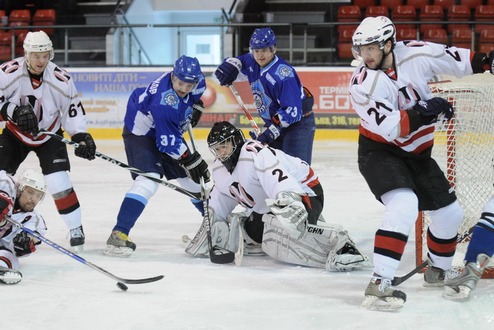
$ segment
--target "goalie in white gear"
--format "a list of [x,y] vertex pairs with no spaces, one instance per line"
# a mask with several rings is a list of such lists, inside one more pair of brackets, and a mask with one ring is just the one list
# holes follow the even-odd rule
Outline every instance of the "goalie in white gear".
[[[282,151],[266,146],[255,140],[246,141],[241,131],[227,121],[214,123],[207,139],[209,148],[216,158],[212,166],[214,185],[210,195],[209,208],[212,241],[213,245],[238,253],[243,250],[245,254],[263,252],[278,260],[294,264],[323,268],[333,271],[340,271],[358,269],[368,265],[368,261],[358,250],[346,231],[337,226],[331,226],[317,220],[321,218],[324,200],[323,189],[314,170],[303,160],[287,155]],[[196,256],[208,253],[208,249],[205,229],[203,225],[185,251]],[[246,212],[232,213],[239,204]]]
[[0,283],[7,284],[16,284],[22,280],[22,275],[19,271],[19,257],[29,255],[36,251],[36,246],[42,242],[29,235],[21,229],[8,222],[5,218],[7,216],[19,223],[22,223],[25,227],[37,232],[42,235],[46,232],[46,226],[42,217],[34,209],[43,199],[46,192],[46,187],[44,176],[40,173],[31,169],[27,169],[19,176],[17,185],[12,177],[2,170],[0,172]]

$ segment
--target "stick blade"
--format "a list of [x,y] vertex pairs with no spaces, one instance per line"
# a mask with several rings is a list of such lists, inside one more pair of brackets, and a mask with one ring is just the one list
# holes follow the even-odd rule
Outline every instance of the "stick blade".
[[232,252],[222,248],[216,246],[211,250],[210,251],[210,258],[211,262],[218,264],[224,264],[231,263],[233,262],[235,258],[235,254]]
[[160,280],[164,278],[164,275],[159,275],[157,276],[148,278],[138,279],[120,279],[120,282],[122,282],[126,284],[142,284],[155,282]]

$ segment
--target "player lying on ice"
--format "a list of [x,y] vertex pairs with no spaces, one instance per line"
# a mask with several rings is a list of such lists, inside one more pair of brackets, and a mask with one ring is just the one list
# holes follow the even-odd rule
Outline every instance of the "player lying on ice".
[[[323,188],[312,168],[303,160],[290,156],[279,150],[262,145],[259,141],[245,139],[241,131],[227,121],[214,123],[207,139],[209,148],[216,158],[211,168],[214,182],[209,201],[209,212],[213,245],[235,252],[243,250],[243,254],[258,254],[263,252],[277,260],[294,264],[328,269],[332,271],[345,271],[359,269],[369,265],[368,259],[360,253],[346,231],[338,226],[332,226],[324,222],[321,214],[324,202]],[[207,235],[204,224],[186,249],[187,253],[197,256],[207,255],[208,251]],[[239,205],[249,211],[234,213],[234,209]]]
[[15,284],[21,281],[22,275],[19,271],[19,261],[17,257],[26,256],[36,251],[35,246],[42,242],[30,236],[25,232],[9,223],[5,218],[7,216],[28,228],[43,235],[46,230],[46,226],[43,218],[34,209],[38,203],[42,201],[46,191],[46,186],[43,174],[27,168],[20,176],[17,185],[14,181],[4,170],[0,171],[0,283],[9,284]]

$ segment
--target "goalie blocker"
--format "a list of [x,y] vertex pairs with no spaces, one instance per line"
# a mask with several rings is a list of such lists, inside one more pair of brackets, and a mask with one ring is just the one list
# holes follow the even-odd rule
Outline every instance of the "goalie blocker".
[[[212,222],[211,232],[213,244],[232,252],[243,251],[242,255],[253,255],[266,254],[275,259],[287,263],[318,268],[323,268],[329,271],[349,271],[361,269],[371,266],[368,258],[360,253],[346,231],[339,226],[327,224],[321,218],[317,225],[308,224],[301,235],[294,235],[285,229],[277,217],[270,213],[264,214],[242,212],[230,214],[227,221],[214,221],[214,214],[211,218]],[[209,252],[205,227],[201,226],[195,236],[190,242],[185,251],[196,257],[207,257]],[[242,257],[237,254],[235,264],[242,263],[237,259]]]

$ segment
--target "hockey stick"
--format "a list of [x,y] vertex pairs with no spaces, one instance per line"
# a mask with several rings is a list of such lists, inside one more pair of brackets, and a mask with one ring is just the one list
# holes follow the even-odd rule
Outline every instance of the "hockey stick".
[[240,95],[236,89],[233,85],[229,85],[229,87],[234,96],[241,107],[244,113],[248,119],[251,125],[254,129],[257,135],[260,135],[260,130],[258,126],[254,120],[252,116],[248,110]]
[[[213,246],[212,242],[211,233],[211,226],[208,206],[209,194],[204,181],[203,177],[200,178],[201,192],[201,200],[203,201],[204,215],[203,221],[205,225],[208,242],[209,252],[210,259],[212,263],[222,264],[229,263],[233,262],[235,258],[235,254],[232,252],[217,246]],[[188,131],[191,142],[192,152],[197,152],[195,141],[193,136],[192,125],[188,124]]]
[[[401,277],[394,277],[392,281],[392,286],[396,286],[402,283],[408,279],[412,276],[419,272],[428,265],[428,261],[425,261],[419,265],[414,269],[405,275]],[[461,243],[471,236],[475,227],[475,225],[474,225],[466,232],[459,236],[458,237],[456,242]]]
[[[136,168],[132,167],[113,158],[96,151],[95,156],[100,158],[127,170],[136,174],[147,178],[155,182],[165,186],[192,198],[196,199],[200,199],[201,197],[199,193],[194,193],[173,184],[165,180],[154,177]],[[62,142],[75,147],[75,148],[79,147],[79,144],[63,137],[55,133],[47,131],[43,131],[40,133],[53,137],[58,140]]]
[[126,291],[129,288],[123,283],[130,284],[141,284],[154,282],[162,279],[165,277],[162,275],[148,278],[136,279],[129,279],[123,278],[116,276],[100,267],[90,262],[55,243],[34,231],[26,227],[22,224],[17,222],[8,216],[4,217],[8,222],[24,231],[30,235],[54,248],[59,251],[67,255],[85,265],[90,267],[107,276],[117,281],[117,285],[122,291]]
[[428,265],[428,261],[424,261],[423,263],[419,265],[414,269],[405,275],[400,277],[394,277],[391,283],[392,283],[393,286],[397,286],[404,282],[414,275],[419,272]]

